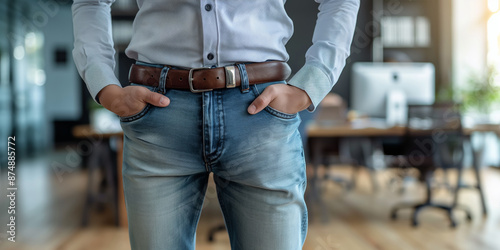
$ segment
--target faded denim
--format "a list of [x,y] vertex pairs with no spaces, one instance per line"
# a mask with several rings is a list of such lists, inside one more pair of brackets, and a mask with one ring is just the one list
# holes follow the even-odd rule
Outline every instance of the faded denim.
[[[204,199],[209,173],[213,173],[220,205],[229,234],[232,249],[285,250],[302,249],[307,230],[307,212],[304,196],[306,185],[305,163],[302,144],[298,129],[300,118],[297,114],[286,114],[269,107],[255,115],[247,114],[247,107],[267,86],[285,82],[274,82],[250,86],[249,92],[239,88],[219,90],[201,93],[193,93],[181,90],[165,89],[162,83],[158,88],[146,87],[170,98],[171,102],[168,107],[162,108],[148,105],[136,115],[120,118],[124,134],[123,176],[131,245],[134,250],[194,249],[196,229]],[[167,75],[168,69],[164,68],[162,78]],[[246,69],[240,66],[240,72]]]

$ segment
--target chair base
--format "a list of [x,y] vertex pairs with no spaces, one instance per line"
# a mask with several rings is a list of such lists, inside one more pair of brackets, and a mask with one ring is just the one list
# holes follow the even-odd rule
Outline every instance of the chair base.
[[472,216],[469,210],[462,206],[452,206],[440,204],[429,202],[418,204],[401,204],[392,209],[391,214],[391,219],[397,219],[397,213],[400,209],[407,208],[412,208],[414,209],[412,217],[411,223],[413,227],[417,227],[419,223],[418,222],[418,215],[423,209],[428,207],[437,208],[446,212],[450,221],[450,225],[453,229],[458,225],[453,217],[453,210],[458,209],[463,210],[466,214],[467,221],[472,221]]
[[223,224],[215,227],[213,227],[211,228],[208,235],[208,240],[209,242],[213,242],[214,241],[214,237],[217,232],[225,231],[226,229],[225,225]]

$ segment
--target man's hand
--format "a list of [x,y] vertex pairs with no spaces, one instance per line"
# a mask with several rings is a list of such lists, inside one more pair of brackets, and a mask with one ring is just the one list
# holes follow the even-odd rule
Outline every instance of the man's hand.
[[161,94],[153,92],[144,87],[138,86],[129,86],[122,88],[116,85],[108,85],[101,90],[98,94],[99,101],[103,107],[122,117],[130,116],[138,113],[149,103],[155,106],[161,107],[165,107],[170,104],[170,100]]
[[254,100],[247,110],[251,114],[255,114],[263,110],[268,105],[273,108],[279,111],[289,114],[294,114],[305,109],[310,106],[312,102],[307,94],[304,90],[298,88],[291,85],[281,84],[274,84],[265,88],[263,92]]

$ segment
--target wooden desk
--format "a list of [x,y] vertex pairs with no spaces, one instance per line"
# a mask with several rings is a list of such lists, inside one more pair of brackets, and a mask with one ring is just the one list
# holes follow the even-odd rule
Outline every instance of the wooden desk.
[[[377,124],[372,125],[369,121],[360,125],[354,125],[351,123],[347,123],[339,125],[327,126],[321,126],[314,123],[310,124],[307,129],[307,136],[310,137],[374,137],[395,136],[400,137],[405,135],[407,128],[404,126],[381,126]],[[492,132],[499,136],[500,136],[500,125],[496,124],[479,124],[472,127],[465,127],[463,130],[464,135],[470,135],[476,132]]]
[[[363,165],[369,169],[371,173],[371,180],[374,191],[378,189],[378,185],[375,176],[375,160],[373,152],[382,146],[378,142],[379,138],[390,137],[402,137],[406,132],[406,127],[400,126],[389,126],[375,122],[370,122],[368,119],[354,123],[350,123],[338,124],[330,126],[325,126],[312,123],[307,128],[307,134],[309,150],[309,157],[313,166],[314,172],[312,182],[313,192],[317,191],[315,186],[317,179],[318,166],[321,165],[323,148],[331,144],[331,139],[344,139],[348,138],[351,141],[356,140],[356,144],[360,145],[360,149],[361,153],[357,160],[356,164]],[[336,182],[346,183],[350,186],[354,185],[355,180],[354,177],[349,181],[343,180],[336,180]],[[351,147],[348,145],[341,145],[338,147]],[[340,149],[338,150],[344,152],[349,149]]]
[[390,136],[402,136],[405,134],[406,128],[401,126],[387,127],[371,127],[370,124],[366,124],[366,126],[356,126],[347,122],[346,124],[331,126],[320,126],[316,124],[311,124],[307,129],[307,136],[310,137],[367,137]]
[[469,135],[473,134],[473,133],[477,132],[481,133],[482,132],[491,132],[495,133],[499,138],[500,136],[500,124],[478,124],[471,127],[465,127],[464,130],[464,134]]
[[[404,126],[385,126],[379,123],[372,123],[368,120],[363,122],[339,124],[330,126],[322,126],[312,123],[307,128],[307,135],[310,155],[310,159],[314,169],[314,173],[311,181],[312,193],[312,197],[316,199],[321,203],[319,194],[317,170],[321,160],[321,147],[328,143],[328,140],[343,138],[365,138],[362,142],[362,148],[364,165],[373,172],[374,168],[373,151],[381,146],[378,140],[388,137],[403,137],[408,129]],[[476,174],[476,178],[477,184],[469,187],[479,189],[483,210],[483,215],[487,214],[486,204],[481,185],[481,178],[479,173],[481,160],[483,155],[483,146],[477,149],[473,148],[470,142],[471,135],[478,132],[493,132],[500,137],[500,125],[496,124],[480,124],[473,127],[467,127],[462,130],[469,145],[469,149],[472,154],[473,164],[473,168]],[[377,184],[372,173],[372,183],[375,191],[377,188]],[[429,133],[434,132],[430,130]]]
[[72,132],[75,137],[84,140],[88,140],[94,143],[99,142],[112,138],[116,138],[117,144],[117,180],[118,206],[119,226],[124,227],[128,227],[128,222],[123,189],[122,169],[123,151],[123,132],[107,132],[97,131],[89,125],[78,125],[80,126],[75,126]]

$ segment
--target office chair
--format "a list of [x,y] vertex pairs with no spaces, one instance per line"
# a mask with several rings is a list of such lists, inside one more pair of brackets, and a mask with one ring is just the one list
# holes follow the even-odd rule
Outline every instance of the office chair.
[[[110,202],[113,210],[113,217],[115,226],[119,226],[118,195],[117,177],[116,168],[117,162],[113,159],[116,159],[108,141],[96,144],[95,144],[88,162],[88,179],[86,199],[81,223],[83,227],[89,226],[90,216],[92,208],[97,205],[102,205]],[[102,172],[102,180],[98,178],[99,172]]]
[[[410,105],[408,108],[408,114],[407,131],[405,136],[403,161],[398,162],[397,165],[404,168],[410,167],[417,168],[420,174],[419,179],[425,183],[426,193],[426,197],[424,202],[419,204],[401,204],[393,208],[391,212],[391,218],[396,220],[398,211],[403,208],[413,208],[412,225],[417,227],[418,223],[417,217],[421,210],[428,207],[434,207],[445,211],[449,218],[451,227],[456,227],[456,222],[453,217],[453,209],[459,209],[464,210],[469,221],[472,220],[471,214],[467,208],[457,205],[458,195],[463,170],[464,148],[464,138],[462,131],[461,115],[457,107],[451,104],[437,104],[433,105]],[[431,185],[433,174],[437,168],[448,169],[454,168],[458,170],[458,180],[457,185],[454,191],[454,200],[451,205],[443,204],[439,204],[432,201],[432,192]]]
[[[339,138],[333,144],[331,139],[316,143],[321,145],[319,151],[317,148],[317,152],[312,152],[311,156],[313,156],[315,162],[313,165],[316,172],[319,164],[320,164],[328,168],[333,164],[344,164],[353,166],[353,170],[350,178],[334,175],[328,171],[323,175],[323,180],[327,180],[339,185],[347,191],[351,190],[355,187],[356,179],[356,175],[363,163],[361,161],[362,155],[360,147],[364,142],[362,139],[355,139],[351,138],[347,139],[343,138]],[[347,105],[343,99],[337,94],[329,93],[324,99],[317,108],[315,122],[319,126],[327,126],[343,125],[347,123]],[[317,172],[313,175],[317,177]]]

